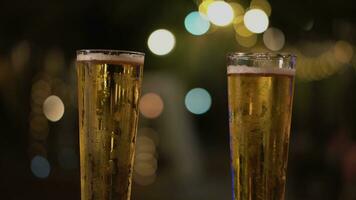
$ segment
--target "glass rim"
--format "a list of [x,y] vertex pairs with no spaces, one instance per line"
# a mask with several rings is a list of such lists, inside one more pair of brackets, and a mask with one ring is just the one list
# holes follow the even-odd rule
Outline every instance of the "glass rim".
[[279,53],[271,52],[231,52],[227,54],[227,58],[230,59],[242,58],[246,58],[260,60],[267,60],[284,59],[282,60],[291,59],[295,59],[297,56],[294,54],[287,52],[277,52]]
[[136,51],[123,50],[107,49],[78,49],[80,50],[76,50],[77,55],[86,54],[96,53],[100,53],[114,55],[127,54],[141,56],[145,56],[145,53]]

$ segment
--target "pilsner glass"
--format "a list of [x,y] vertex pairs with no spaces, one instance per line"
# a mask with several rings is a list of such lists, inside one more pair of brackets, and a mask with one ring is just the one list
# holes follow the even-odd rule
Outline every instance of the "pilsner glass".
[[291,118],[294,86],[295,66],[296,57],[288,54],[262,53],[232,53],[227,56],[228,62],[227,70],[228,88],[229,122],[230,132],[230,145],[233,191],[233,200],[283,200],[285,195],[286,172],[287,168],[288,152]]
[[138,111],[138,103],[140,96],[144,57],[143,53],[113,50],[78,50],[77,55],[78,101],[79,106],[80,152],[81,190],[81,200],[129,200],[131,192],[132,169],[133,165],[135,145],[139,112]]

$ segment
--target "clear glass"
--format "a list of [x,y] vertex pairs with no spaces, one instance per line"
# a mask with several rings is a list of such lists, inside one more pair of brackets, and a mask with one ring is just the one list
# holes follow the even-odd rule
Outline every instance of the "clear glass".
[[81,185],[81,200],[130,200],[132,174],[138,119],[139,114],[138,105],[140,95],[143,70],[144,57],[144,53],[126,51],[112,50],[78,50],[77,55],[78,101],[79,109],[80,157]]
[[232,53],[227,56],[228,96],[230,136],[230,145],[233,192],[233,200],[283,200],[285,195],[285,188],[291,118],[294,87],[295,65],[296,57],[289,54],[259,53]]

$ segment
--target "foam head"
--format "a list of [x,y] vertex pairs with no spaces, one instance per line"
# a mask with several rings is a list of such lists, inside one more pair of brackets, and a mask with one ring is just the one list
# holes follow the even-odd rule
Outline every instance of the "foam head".
[[112,50],[79,50],[77,53],[77,61],[99,61],[114,62],[133,63],[143,65],[144,61],[144,53],[126,51]]
[[272,67],[249,67],[245,65],[229,65],[227,68],[227,74],[268,74],[283,75],[294,76],[295,74],[295,69],[282,68]]

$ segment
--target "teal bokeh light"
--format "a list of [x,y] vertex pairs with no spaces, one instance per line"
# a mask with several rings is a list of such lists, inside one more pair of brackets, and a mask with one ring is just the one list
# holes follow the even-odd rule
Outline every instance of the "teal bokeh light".
[[208,91],[202,88],[195,88],[191,90],[190,90],[185,97],[185,105],[188,110],[194,114],[198,114],[197,115],[206,113],[210,108],[211,106],[212,100],[210,95]]
[[41,156],[36,155],[31,161],[31,170],[34,176],[38,177],[39,178],[47,178],[49,176],[50,170],[50,165],[47,159]]
[[186,30],[190,33],[194,35],[202,35],[206,33],[209,29],[210,27],[210,23],[207,18],[202,15],[198,12],[197,11],[193,11],[187,15],[184,22]]

